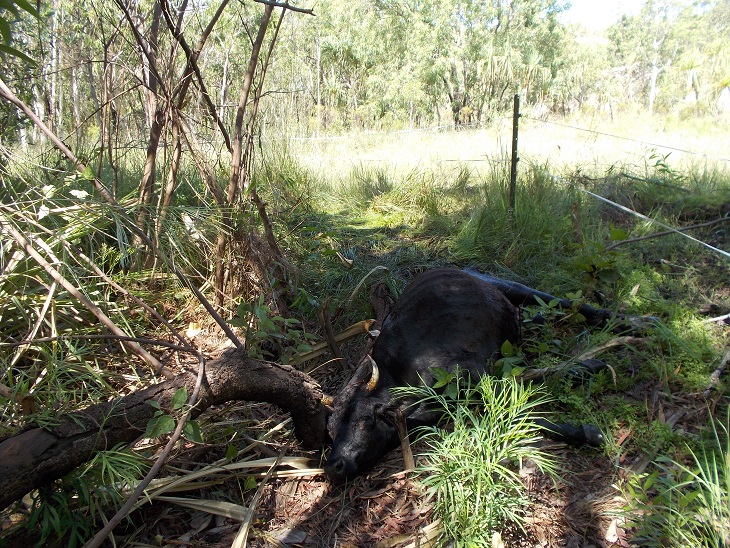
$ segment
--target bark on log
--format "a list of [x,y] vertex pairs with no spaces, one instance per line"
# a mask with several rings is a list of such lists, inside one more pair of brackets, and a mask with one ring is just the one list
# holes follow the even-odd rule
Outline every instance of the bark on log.
[[[186,386],[190,394],[195,386],[195,376],[187,373],[116,400],[90,407],[82,411],[61,417],[58,426],[42,428],[35,427],[0,442],[0,509],[4,508],[30,491],[63,476],[92,457],[96,451],[108,449],[119,443],[132,441],[145,431],[147,422],[153,417],[155,410],[147,401],[156,400],[163,409],[169,409],[171,397],[177,389]],[[296,436],[305,447],[317,448],[325,441],[327,409],[322,402],[323,394],[318,384],[309,376],[289,366],[249,359],[242,351],[233,349],[206,365],[205,377],[200,398],[193,415],[197,416],[209,406],[235,400],[246,400],[272,403],[291,413]]]

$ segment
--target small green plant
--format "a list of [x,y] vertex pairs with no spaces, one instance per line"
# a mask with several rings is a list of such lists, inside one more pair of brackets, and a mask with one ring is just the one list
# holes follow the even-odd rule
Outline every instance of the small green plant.
[[65,546],[72,547],[81,546],[91,538],[98,528],[96,524],[101,517],[104,508],[118,509],[125,499],[123,492],[133,489],[149,467],[145,459],[120,445],[108,451],[100,451],[85,465],[79,468],[61,480],[36,491],[32,496],[32,505],[29,519],[23,526],[28,529],[38,529],[40,536],[36,546]]
[[506,340],[502,345],[500,350],[502,357],[494,363],[499,372],[501,369],[501,376],[506,377],[517,377],[527,368],[527,360],[525,355],[522,351],[520,347],[513,345],[510,341]]
[[459,374],[435,376],[446,386],[406,389],[401,393],[419,397],[419,402],[444,414],[441,424],[453,423],[453,431],[449,432],[440,427],[425,428],[420,432],[429,448],[425,456],[425,463],[419,469],[421,480],[434,499],[435,511],[443,523],[445,536],[459,546],[491,546],[492,534],[508,520],[522,527],[528,502],[518,469],[522,460],[531,459],[541,471],[556,476],[556,466],[551,457],[533,445],[541,433],[534,421],[540,415],[536,408],[549,400],[540,389],[522,383],[513,377],[501,379],[485,376],[475,385],[460,386]]
[[[283,364],[289,364],[294,358],[295,354],[309,352],[312,348],[308,341],[316,340],[316,336],[303,330],[299,320],[276,315],[272,316],[272,310],[264,303],[264,296],[260,295],[255,306],[243,301],[237,306],[236,315],[227,322],[235,327],[245,328],[246,349],[251,357],[259,359],[270,358],[279,358]],[[277,352],[271,351],[276,347]],[[265,343],[269,344],[268,349]]]
[[[585,284],[592,290],[597,291],[601,291],[607,287],[612,287],[620,280],[620,274],[616,264],[616,254],[610,251],[606,251],[602,244],[594,242],[586,242],[580,246],[580,250],[579,254],[573,261],[572,267],[579,272]],[[617,229],[611,231],[611,238],[615,240],[620,240],[625,239],[625,233]]]
[[709,448],[703,447],[698,451],[687,448],[692,462],[687,466],[668,457],[659,457],[656,462],[657,468],[653,473],[633,478],[626,486],[629,502],[624,512],[630,524],[636,529],[635,540],[640,542],[642,546],[676,546],[719,547],[730,546],[730,441],[727,434],[730,429],[730,413],[724,424],[717,425],[712,421],[712,438]]
[[[146,432],[147,437],[158,437],[171,432],[175,429],[176,419],[174,416],[163,411],[159,403],[153,399],[146,402],[157,410],[152,419],[148,422]],[[183,387],[177,390],[173,395],[171,402],[172,413],[183,415],[188,399],[187,389]],[[183,435],[188,439],[196,443],[203,443],[202,431],[196,420],[187,420],[183,428]]]

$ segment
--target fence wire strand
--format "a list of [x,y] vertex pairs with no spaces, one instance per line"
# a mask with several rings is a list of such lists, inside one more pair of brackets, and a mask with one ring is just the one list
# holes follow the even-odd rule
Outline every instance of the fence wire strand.
[[653,147],[657,147],[693,155],[704,157],[726,162],[730,162],[730,158],[727,158],[666,145],[654,143],[628,137],[616,135],[591,129],[584,128],[547,120],[542,120],[524,115],[520,115],[521,117],[535,122],[567,128],[572,130],[585,132],[625,141],[637,143]]
[[[572,186],[582,192],[596,199],[666,230],[684,237],[707,248],[712,251],[730,259],[730,253],[711,245],[676,228],[649,217],[625,206],[579,186],[563,177],[548,173],[553,180]],[[730,162],[730,158],[713,155],[661,144],[653,143],[637,139],[562,123],[535,118],[522,114],[518,114],[521,118],[544,124],[554,125],[578,131],[590,133],[614,139],[637,143],[647,146],[661,148],[725,162]],[[437,126],[430,128],[418,128],[380,133],[397,134],[443,130],[447,126]],[[469,163],[474,162],[485,162],[489,159],[441,159],[436,163],[457,162]],[[348,137],[344,135],[335,137],[300,137],[296,140],[348,139]],[[367,158],[360,158],[358,162],[384,162],[393,163],[393,159]],[[470,126],[471,129],[478,129],[478,126]],[[505,162],[510,160],[506,157]]]
[[676,228],[631,209],[625,206],[579,186],[561,177],[549,173],[548,175],[555,181],[561,182],[569,185],[595,198],[621,210],[665,229],[671,232],[678,234],[730,259],[730,253],[709,244],[681,231]]

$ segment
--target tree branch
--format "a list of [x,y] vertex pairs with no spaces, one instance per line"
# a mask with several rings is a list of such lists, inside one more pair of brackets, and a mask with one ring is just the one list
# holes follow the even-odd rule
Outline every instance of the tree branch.
[[204,359],[200,355],[200,365],[194,390],[188,401],[188,410],[178,421],[175,429],[164,449],[142,481],[137,486],[125,503],[86,546],[90,548],[98,548],[107,536],[111,534],[113,530],[133,509],[136,502],[150,483],[157,475],[168,458],[174,446],[181,437],[185,424],[191,416],[196,405],[204,377],[205,367]]
[[[118,399],[89,407],[82,411],[59,417],[58,425],[53,426],[30,428],[15,436],[0,441],[0,510],[31,491],[65,475],[93,456],[95,452],[133,441],[143,433],[155,410],[147,401],[156,400],[164,410],[169,408],[172,397],[179,388],[186,387],[191,394],[196,384],[195,377],[186,372],[174,378]],[[306,447],[319,448],[325,439],[327,410],[322,402],[323,394],[318,384],[309,376],[291,367],[249,359],[243,350],[233,349],[206,365],[199,402],[191,413],[193,419],[210,406],[237,400],[259,401],[273,403],[291,414],[296,436]]]
[[[122,206],[117,203],[103,183],[98,178],[94,177],[90,180],[97,191],[113,210],[117,214],[127,223],[128,228],[142,240],[153,252],[157,257],[161,258],[167,267],[173,272],[183,285],[189,288],[206,310],[221,328],[229,339],[238,347],[242,347],[241,343],[228,325],[216,311],[205,297],[155,244],[141,228],[131,219]],[[79,172],[86,174],[87,168],[59,138],[55,133],[50,130],[38,116],[6,86],[0,78],[0,96],[17,106],[54,144],[69,160],[75,164]]]
[[[227,148],[229,152],[232,152],[232,148],[229,135],[218,115],[217,110],[204,83],[203,77],[198,66],[197,61],[198,56],[204,42],[203,37],[201,37],[202,42],[199,41],[199,49],[195,52],[193,52],[184,37],[180,28],[173,21],[170,13],[168,0],[160,0],[162,7],[162,12],[171,33],[184,51],[187,61],[185,72],[180,83],[174,93],[177,98],[178,108],[182,105],[189,85],[191,73],[194,73],[204,100],[204,102],[211,116],[221,132]],[[211,25],[215,22],[220,15],[228,0],[225,0],[214,16]]]
[[292,5],[287,2],[280,2],[272,0],[253,0],[257,3],[260,3],[268,6],[281,8],[295,12],[311,15],[315,16],[313,9],[300,8]]
[[703,395],[705,398],[709,398],[713,390],[719,382],[721,377],[724,373],[730,360],[730,348],[728,348],[725,353],[722,359],[720,364],[715,371],[711,374],[710,378],[710,382],[707,388],[703,391]]
[[614,249],[619,246],[625,244],[638,242],[654,238],[656,238],[691,230],[698,228],[707,227],[720,223],[730,221],[730,217],[722,217],[724,218],[717,219],[703,223],[675,229],[675,230],[656,233],[645,236],[622,240],[615,243],[604,248],[604,251],[608,251]]
[[[106,327],[114,334],[121,337],[129,337],[126,333],[115,324],[108,316],[73,285],[36,250],[28,239],[21,233],[6,219],[4,215],[0,215],[0,225],[18,244],[35,261],[58,283],[62,286],[75,298],[80,302]],[[153,356],[135,342],[131,341],[126,341],[125,347],[141,358],[157,372],[161,372],[167,376],[172,374]]]

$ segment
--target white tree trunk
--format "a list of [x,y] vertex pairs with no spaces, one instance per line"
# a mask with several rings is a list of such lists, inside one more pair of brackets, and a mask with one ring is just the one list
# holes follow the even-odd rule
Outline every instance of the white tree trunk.
[[656,99],[658,92],[658,77],[662,69],[657,65],[656,59],[653,59],[651,66],[650,80],[649,101],[649,114],[653,115],[654,111],[654,107]]

